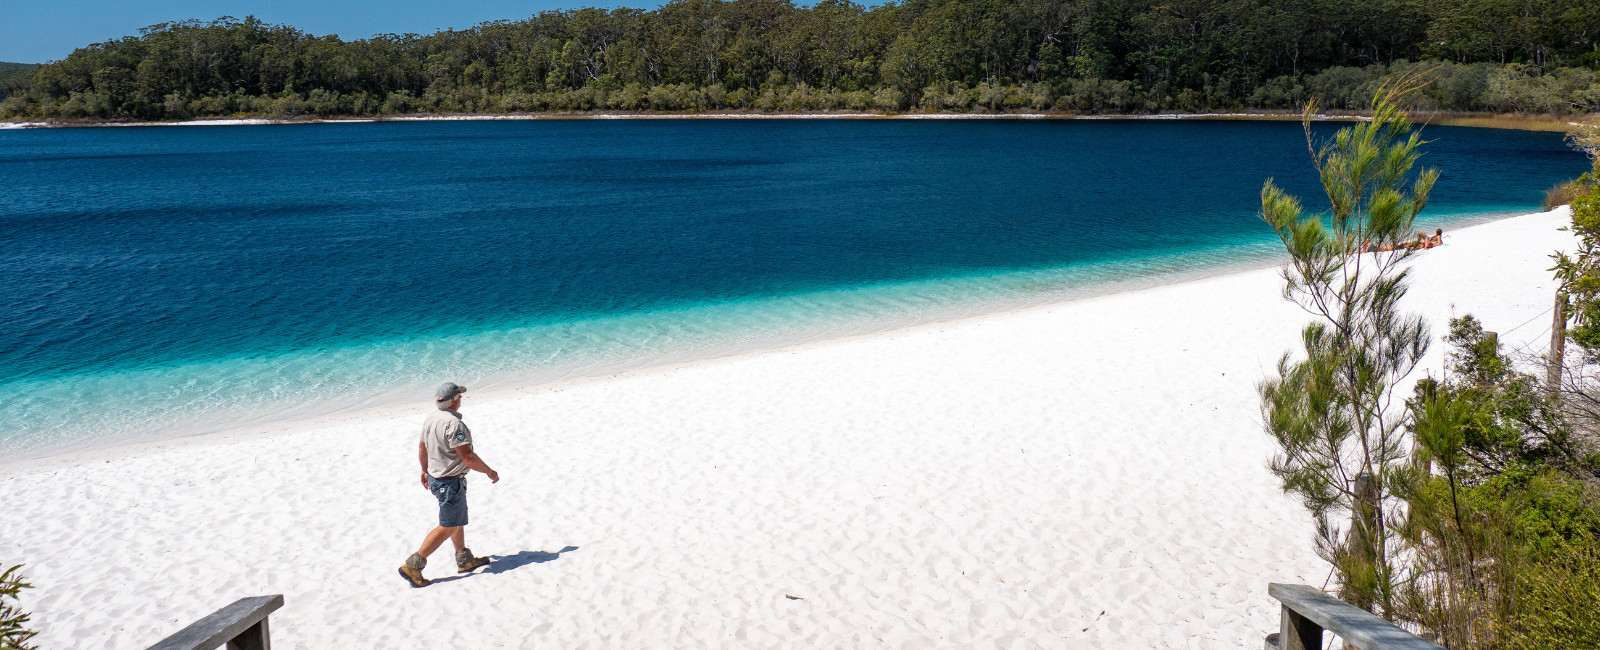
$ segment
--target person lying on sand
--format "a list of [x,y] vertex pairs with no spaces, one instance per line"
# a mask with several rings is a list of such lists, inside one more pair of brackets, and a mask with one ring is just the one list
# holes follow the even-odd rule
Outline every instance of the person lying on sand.
[[408,558],[398,571],[415,589],[432,583],[421,575],[429,557],[448,537],[455,548],[458,573],[466,573],[489,563],[490,559],[474,557],[464,540],[464,528],[468,522],[466,495],[466,476],[469,470],[476,470],[487,475],[493,484],[498,482],[499,474],[487,465],[473,450],[471,432],[462,420],[459,410],[466,387],[447,381],[436,390],[436,412],[430,414],[424,422],[418,448],[422,485],[434,494],[439,504],[439,525],[426,535],[420,548]]
[[1442,245],[1442,229],[1436,229],[1435,235],[1430,236],[1423,232],[1418,232],[1414,241],[1408,243],[1397,245],[1412,250],[1421,250],[1430,249],[1437,246]]
[[1363,240],[1357,254],[1362,254],[1370,252],[1387,252],[1400,249],[1419,250],[1428,249],[1442,245],[1442,229],[1436,229],[1435,234],[1429,237],[1425,232],[1418,232],[1415,240],[1396,244],[1386,244],[1374,247],[1370,240]]

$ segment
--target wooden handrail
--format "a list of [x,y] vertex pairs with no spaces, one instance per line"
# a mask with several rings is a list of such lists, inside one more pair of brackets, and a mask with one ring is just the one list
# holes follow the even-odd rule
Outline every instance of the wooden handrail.
[[155,644],[148,650],[213,650],[226,643],[228,650],[270,650],[270,639],[268,623],[268,615],[284,605],[283,595],[268,595],[241,599],[209,615]]
[[1269,583],[1269,595],[1282,603],[1280,631],[1277,636],[1280,650],[1321,650],[1323,629],[1331,631],[1352,645],[1363,650],[1444,650],[1442,647],[1418,637],[1366,611],[1339,600],[1318,589],[1305,585]]

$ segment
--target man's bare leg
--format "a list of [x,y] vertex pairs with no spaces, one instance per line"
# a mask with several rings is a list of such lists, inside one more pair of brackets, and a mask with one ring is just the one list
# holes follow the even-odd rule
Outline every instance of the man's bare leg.
[[456,551],[455,556],[459,573],[467,573],[479,567],[489,564],[490,559],[475,557],[465,544],[464,537],[464,526],[456,528],[451,538]]
[[452,540],[458,551],[463,547],[464,539],[463,526],[451,527],[439,526],[428,533],[416,555],[426,558],[439,548],[447,538]]

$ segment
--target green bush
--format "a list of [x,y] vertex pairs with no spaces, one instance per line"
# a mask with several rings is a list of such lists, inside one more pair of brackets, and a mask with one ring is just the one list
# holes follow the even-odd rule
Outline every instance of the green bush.
[[20,591],[32,587],[19,572],[21,565],[16,565],[0,574],[0,650],[37,650],[27,642],[38,633],[27,629],[26,625],[31,617],[20,609]]
[[1543,650],[1555,648],[1580,650],[1600,648],[1600,591],[1600,544],[1590,539],[1560,547],[1540,561],[1524,566],[1519,576],[1516,603],[1517,613],[1506,646],[1518,650]]
[[1409,466],[1395,473],[1395,484],[1407,507],[1401,534],[1412,558],[1395,620],[1412,623],[1449,648],[1593,648],[1600,619],[1593,595],[1599,583],[1592,565],[1600,535],[1600,507],[1582,479],[1595,474],[1595,461],[1570,437],[1559,400],[1533,377],[1519,371],[1471,315],[1451,320],[1445,379],[1419,381],[1414,398],[1408,401],[1410,430],[1417,445]]

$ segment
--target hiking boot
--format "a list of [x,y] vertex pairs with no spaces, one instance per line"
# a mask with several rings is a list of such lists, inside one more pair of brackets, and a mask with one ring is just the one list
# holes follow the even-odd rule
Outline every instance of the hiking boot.
[[423,577],[421,571],[408,566],[402,565],[399,569],[400,575],[408,581],[414,589],[430,585],[431,581]]
[[468,573],[491,562],[490,558],[484,558],[474,557],[470,549],[463,549],[457,552],[456,559],[458,566],[458,573]]
[[406,563],[399,568],[400,575],[408,581],[414,589],[430,585],[431,581],[424,578],[421,571],[426,565],[426,559],[414,553],[406,561]]

